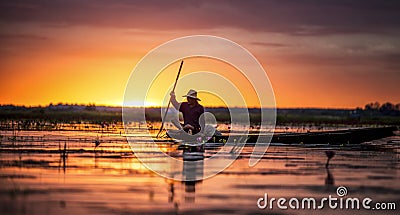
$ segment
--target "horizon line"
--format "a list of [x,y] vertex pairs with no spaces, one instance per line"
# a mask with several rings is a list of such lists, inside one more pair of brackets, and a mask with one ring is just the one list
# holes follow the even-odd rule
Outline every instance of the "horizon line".
[[[0,104],[0,107],[7,106],[23,107],[30,108],[50,107],[51,106],[93,106],[97,107],[116,108],[124,108],[122,107],[131,108],[166,108],[166,106],[132,106],[110,105],[101,104],[89,103],[62,103],[60,102],[55,104],[51,103],[44,105],[40,104],[36,105],[32,105],[10,104]],[[359,108],[363,109],[365,105],[361,106],[355,107],[325,107],[307,106],[299,107],[301,106],[295,107],[275,107],[277,109],[335,109],[350,110],[354,110]],[[236,106],[230,108],[247,108],[251,109],[272,108],[274,107],[259,107],[254,106],[250,107],[245,107]],[[229,107],[223,106],[203,106],[206,108],[227,108]]]

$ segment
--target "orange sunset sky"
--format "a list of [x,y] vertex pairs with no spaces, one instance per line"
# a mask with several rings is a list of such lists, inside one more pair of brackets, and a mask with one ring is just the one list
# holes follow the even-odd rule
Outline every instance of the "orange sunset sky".
[[[92,103],[117,106],[122,105],[125,86],[131,72],[140,59],[148,52],[163,43],[181,36],[207,34],[226,38],[243,46],[255,56],[265,69],[273,87],[276,98],[277,107],[353,108],[373,101],[400,103],[400,4],[396,1],[228,1],[74,1],[1,1],[0,9],[0,104],[30,105],[46,105],[50,103]],[[162,91],[159,96],[153,95],[151,105],[160,105],[166,93]],[[173,84],[177,70],[177,66],[171,68],[171,78],[165,78],[167,85]],[[203,100],[203,105],[211,105],[212,101]],[[210,70],[224,70],[219,65]],[[193,68],[185,64],[183,70]],[[253,98],[247,98],[251,104]]]

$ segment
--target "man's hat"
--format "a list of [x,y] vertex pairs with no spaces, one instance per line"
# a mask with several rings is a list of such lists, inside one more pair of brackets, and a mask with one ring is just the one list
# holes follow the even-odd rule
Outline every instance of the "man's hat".
[[199,101],[202,101],[198,98],[197,97],[197,91],[196,91],[192,89],[190,89],[188,93],[182,97],[189,97],[195,99]]

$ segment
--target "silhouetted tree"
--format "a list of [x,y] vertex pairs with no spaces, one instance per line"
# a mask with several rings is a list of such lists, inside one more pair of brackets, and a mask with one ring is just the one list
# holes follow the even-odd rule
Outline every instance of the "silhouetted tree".
[[387,102],[383,104],[382,105],[379,109],[379,110],[384,111],[390,111],[395,109],[395,107],[392,103],[388,102]]
[[393,114],[391,113],[395,112],[395,107],[392,103],[388,102],[387,102],[383,104],[382,105],[379,109],[379,110],[382,114],[386,115]]
[[395,110],[400,111],[400,103],[399,103],[395,105]]
[[365,105],[365,110],[379,110],[380,106],[380,103],[378,102],[372,102]]
[[85,110],[90,111],[95,111],[96,109],[96,107],[94,103],[92,104],[88,104],[85,108]]

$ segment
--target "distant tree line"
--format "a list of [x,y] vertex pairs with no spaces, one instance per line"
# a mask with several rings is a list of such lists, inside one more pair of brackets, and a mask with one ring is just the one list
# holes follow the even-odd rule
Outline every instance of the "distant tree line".
[[[400,103],[395,105],[389,102],[381,104],[377,102],[366,104],[364,108],[348,109],[333,109],[311,108],[288,108],[284,109],[280,108],[277,109],[277,124],[302,124],[306,123],[323,124],[375,124],[400,125]],[[32,107],[8,105],[0,105],[0,122],[11,120],[27,121],[36,120],[50,122],[89,122],[93,123],[112,122],[122,122],[122,107],[114,107],[96,106],[94,103],[86,105],[59,103],[54,105]],[[225,123],[230,123],[230,111],[226,108],[205,108],[214,115],[218,122]],[[145,108],[145,118],[149,121],[161,121],[161,109],[156,107],[151,108]],[[258,108],[249,108],[248,110],[251,124],[259,124],[261,121],[261,110]],[[136,116],[141,112],[142,108],[128,108],[130,112],[127,116],[133,121],[142,119]]]
[[381,113],[383,115],[400,116],[400,103],[396,104],[395,104],[388,102],[381,104],[378,102],[373,102],[366,104],[364,108],[364,111],[369,112]]

